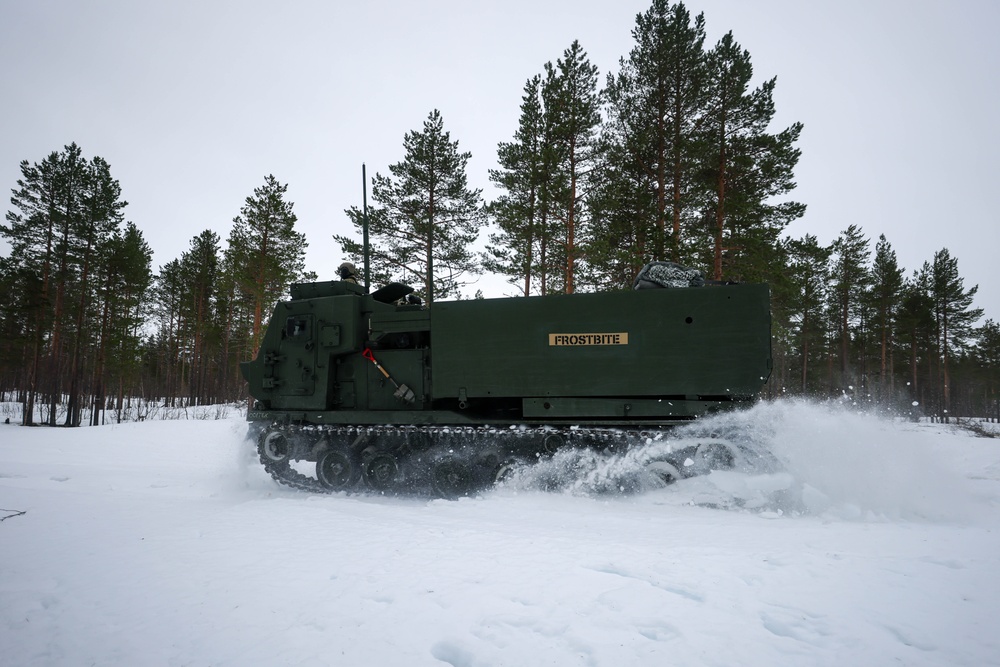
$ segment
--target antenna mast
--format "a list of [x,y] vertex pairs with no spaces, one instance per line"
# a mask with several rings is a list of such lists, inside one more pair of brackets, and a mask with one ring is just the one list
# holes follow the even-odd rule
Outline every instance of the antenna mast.
[[366,168],[363,162],[362,167],[363,191],[363,244],[364,266],[364,284],[366,293],[370,293],[370,270],[369,247],[369,225],[367,205],[367,187]]

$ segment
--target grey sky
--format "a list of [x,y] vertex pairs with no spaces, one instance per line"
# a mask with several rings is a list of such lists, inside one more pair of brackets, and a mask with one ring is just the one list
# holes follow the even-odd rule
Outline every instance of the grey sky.
[[[270,172],[284,184],[309,243],[306,265],[328,280],[342,257],[330,234],[351,232],[343,209],[361,202],[361,162],[372,174],[403,158],[402,135],[421,126],[431,109],[441,109],[446,129],[472,155],[468,178],[492,197],[486,172],[495,164],[497,142],[510,140],[516,128],[523,83],[578,38],[603,79],[631,49],[635,14],[648,10],[651,0],[511,0],[479,3],[466,0],[350,2],[0,0],[0,182],[6,212],[22,158],[34,163],[75,140],[87,155],[107,158],[129,204],[125,215],[142,229],[155,254],[155,268],[181,255],[192,237],[208,227],[225,239],[243,202]],[[917,1],[690,0],[688,9],[705,13],[709,45],[730,30],[753,59],[757,82],[777,76],[775,131],[797,121],[804,123],[795,199],[808,205],[806,216],[789,227],[790,235],[814,234],[827,243],[851,223],[860,225],[873,242],[884,232],[909,274],[944,246],[956,257],[967,287],[979,283],[978,302],[994,320],[1000,318],[1000,286],[994,276],[1000,238],[993,190],[1000,177],[1000,47],[994,33],[1000,22],[1000,2],[965,0],[949,3]],[[488,297],[505,292],[500,280],[480,282]]]

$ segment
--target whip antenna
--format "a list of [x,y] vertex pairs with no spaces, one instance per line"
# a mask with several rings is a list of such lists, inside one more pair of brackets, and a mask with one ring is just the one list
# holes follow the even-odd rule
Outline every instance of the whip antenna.
[[363,162],[362,167],[363,191],[363,244],[364,266],[364,275],[365,289],[366,293],[370,292],[370,271],[369,248],[369,225],[367,205],[367,187],[366,168]]

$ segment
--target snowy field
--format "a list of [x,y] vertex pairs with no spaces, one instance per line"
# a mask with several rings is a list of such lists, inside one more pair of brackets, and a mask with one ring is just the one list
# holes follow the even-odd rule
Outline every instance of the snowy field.
[[312,495],[281,488],[263,473],[243,439],[245,427],[236,414],[221,420],[157,421],[79,429],[0,427],[0,665],[243,666],[434,666],[827,665],[1000,666],[1000,441],[948,426],[887,421],[802,402],[760,406],[727,422],[766,444],[781,466],[771,471],[717,473],[640,493],[612,495],[592,491],[602,463],[574,471],[579,480],[554,491],[541,491],[530,473],[478,497],[455,501],[352,495]]

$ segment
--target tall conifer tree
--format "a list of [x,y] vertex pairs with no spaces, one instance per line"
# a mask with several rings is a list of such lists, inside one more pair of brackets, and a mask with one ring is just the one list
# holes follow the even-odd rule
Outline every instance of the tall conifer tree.
[[78,425],[80,421],[82,383],[88,374],[85,369],[94,362],[85,355],[94,336],[93,329],[96,319],[91,305],[96,292],[93,276],[104,259],[109,238],[121,222],[121,209],[125,206],[118,183],[111,177],[109,164],[98,156],[88,161],[74,142],[36,164],[21,163],[22,176],[10,199],[15,209],[7,212],[7,224],[0,227],[0,234],[9,240],[13,248],[12,261],[19,267],[13,272],[26,280],[25,286],[30,290],[32,341],[23,415],[24,424],[34,423],[36,394],[45,391],[49,400],[45,423],[56,425],[56,405],[67,391],[70,398],[65,424]]
[[800,361],[800,389],[802,393],[809,393],[815,384],[810,384],[810,370],[814,367],[828,328],[825,316],[825,307],[829,286],[829,260],[832,249],[819,244],[815,236],[807,235],[801,239],[790,239],[785,244],[789,260],[787,275],[791,293],[788,299],[788,309],[796,329],[795,333]]
[[[405,155],[402,161],[389,166],[390,176],[375,174],[371,196],[377,205],[369,210],[370,232],[373,240],[371,254],[374,277],[381,280],[392,278],[419,283],[428,305],[438,298],[458,295],[460,287],[468,283],[468,278],[479,272],[479,264],[471,246],[485,221],[481,204],[481,190],[468,188],[466,168],[471,153],[458,151],[458,141],[453,141],[445,130],[440,112],[435,110],[430,113],[421,130],[407,133],[404,138]],[[360,262],[362,245],[352,238],[334,235],[347,255]],[[357,231],[362,229],[363,213],[355,207],[346,211]]]
[[931,297],[933,301],[937,327],[938,347],[941,371],[940,376],[944,415],[947,419],[950,413],[952,393],[951,389],[950,364],[952,357],[963,349],[972,332],[973,325],[983,314],[982,308],[972,308],[974,298],[978,290],[978,284],[965,291],[963,280],[958,271],[957,258],[953,258],[946,247],[935,253],[931,269]]
[[913,272],[912,278],[904,282],[901,301],[897,319],[896,337],[908,360],[907,384],[912,399],[925,406],[934,397],[929,394],[932,369],[931,362],[935,357],[935,328],[934,305],[930,295],[930,265],[925,262],[921,270]]
[[559,169],[565,176],[565,186],[558,211],[561,220],[564,263],[562,280],[564,293],[572,293],[575,289],[576,263],[579,255],[578,240],[585,228],[585,202],[598,158],[597,129],[600,123],[599,102],[597,87],[597,69],[590,61],[578,41],[574,41],[556,62],[554,84],[550,89],[545,111],[551,115],[554,138],[559,147],[558,153],[561,158]]
[[730,31],[707,55],[706,106],[699,123],[700,150],[703,156],[703,185],[706,201],[707,234],[712,250],[709,262],[713,279],[763,280],[780,234],[789,222],[803,214],[805,207],[795,202],[770,203],[774,197],[785,195],[793,189],[792,172],[801,153],[793,146],[803,127],[798,122],[779,134],[768,134],[768,127],[775,113],[773,95],[776,80],[772,78],[754,90],[750,90],[753,69],[748,52],[740,47]]
[[902,269],[898,265],[896,254],[882,233],[876,245],[871,274],[871,289],[869,293],[873,315],[873,325],[879,341],[879,387],[882,395],[893,390],[893,362],[894,333],[904,281]]
[[987,415],[996,421],[1000,421],[1000,324],[990,318],[976,331],[977,342],[975,348],[975,355],[982,369],[984,377],[984,399]]
[[704,51],[705,23],[703,13],[693,19],[683,3],[670,4],[667,0],[653,0],[651,9],[637,16],[632,33],[636,43],[627,59],[621,60],[619,73],[608,77],[605,93],[609,120],[607,138],[622,147],[613,154],[629,162],[619,172],[629,174],[640,169],[654,195],[653,209],[647,213],[656,231],[650,259],[681,261],[686,259],[682,236],[683,223],[695,213],[694,175],[698,160],[696,124],[705,104],[707,71]]
[[293,211],[293,203],[284,199],[288,186],[279,183],[273,175],[267,175],[263,186],[255,188],[252,196],[247,197],[239,215],[234,218],[226,252],[234,281],[238,289],[248,297],[252,314],[249,356],[255,355],[263,332],[263,318],[281,296],[285,294],[289,285],[303,275],[306,244],[305,236],[295,230],[296,216]]
[[206,230],[191,240],[189,249],[181,257],[181,274],[186,286],[186,302],[183,307],[187,312],[186,338],[190,353],[190,365],[189,400],[193,403],[202,403],[210,397],[207,387],[210,368],[210,346],[216,339],[216,320],[215,315],[216,295],[219,279],[219,236],[213,230]]
[[98,282],[101,319],[97,361],[95,369],[94,409],[91,418],[92,426],[102,422],[102,412],[106,404],[105,397],[112,387],[116,393],[116,408],[119,422],[124,402],[138,392],[140,361],[139,353],[148,305],[146,296],[153,279],[151,268],[152,250],[135,224],[128,222],[124,229],[116,232],[110,241],[106,259]]
[[521,285],[520,290],[525,297],[532,293],[532,279],[536,269],[536,255],[535,248],[538,238],[541,210],[542,170],[545,135],[543,113],[540,96],[541,77],[537,75],[527,81],[524,87],[519,125],[512,141],[498,144],[498,169],[490,170],[490,180],[504,192],[487,207],[487,214],[496,224],[498,231],[490,235],[483,262],[484,269],[506,276],[511,283]]
[[867,267],[870,254],[868,241],[859,226],[852,224],[835,240],[832,247],[834,256],[831,268],[831,309],[835,313],[834,330],[838,341],[840,364],[839,382],[842,392],[850,386],[855,386],[854,368],[851,362],[851,337],[855,323],[860,315],[864,295],[870,284],[870,277]]

